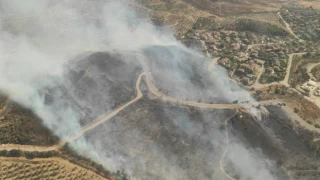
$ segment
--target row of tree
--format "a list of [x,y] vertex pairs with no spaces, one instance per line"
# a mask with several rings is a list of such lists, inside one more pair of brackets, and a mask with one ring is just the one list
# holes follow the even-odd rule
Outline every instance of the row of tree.
[[243,18],[245,19],[238,19],[236,22],[236,30],[241,31],[249,31],[254,32],[258,34],[264,34],[276,36],[286,36],[290,34],[284,29],[276,25],[270,23],[249,19]]
[[24,157],[28,159],[39,158],[45,158],[54,157],[59,155],[57,151],[45,151],[41,152],[37,151],[24,151],[16,149],[13,149],[9,151],[5,150],[1,150],[0,152],[0,156],[7,157]]

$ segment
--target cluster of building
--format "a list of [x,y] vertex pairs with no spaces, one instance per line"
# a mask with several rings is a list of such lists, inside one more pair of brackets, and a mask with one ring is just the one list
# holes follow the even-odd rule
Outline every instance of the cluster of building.
[[217,57],[218,56],[223,55],[224,52],[221,50],[227,50],[235,54],[242,52],[244,52],[249,44],[255,44],[261,42],[260,38],[259,38],[255,35],[256,34],[243,32],[239,33],[235,31],[212,31],[196,30],[193,34],[189,35],[191,39],[201,40],[205,42],[206,48],[207,51]]
[[317,47],[306,42],[302,43],[297,43],[295,39],[288,37],[270,36],[260,35],[250,32],[224,31],[215,31],[193,30],[182,37],[185,39],[191,39],[200,42],[202,48],[207,54],[213,58],[220,57],[217,62],[220,65],[226,68],[230,76],[245,85],[251,85],[257,78],[261,76],[260,81],[262,83],[269,83],[284,80],[288,57],[289,53],[305,52],[311,47]]

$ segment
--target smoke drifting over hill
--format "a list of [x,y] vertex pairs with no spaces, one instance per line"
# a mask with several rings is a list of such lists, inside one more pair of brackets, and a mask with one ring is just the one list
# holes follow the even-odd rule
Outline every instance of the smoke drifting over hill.
[[[73,64],[88,58],[91,53],[101,51],[116,55],[127,65],[138,60],[125,54],[139,52],[154,60],[153,65],[157,64],[156,68],[142,69],[154,73],[157,85],[164,89],[170,89],[175,86],[172,90],[181,90],[177,92],[173,91],[170,95],[185,99],[189,98],[196,101],[200,98],[205,101],[207,96],[212,97],[211,101],[230,102],[234,100],[247,101],[254,101],[249,94],[234,84],[220,77],[225,77],[226,73],[217,66],[212,69],[216,76],[201,72],[206,71],[203,67],[209,60],[199,53],[180,44],[169,31],[158,31],[149,20],[139,18],[134,9],[127,7],[127,2],[108,0],[110,1],[68,0],[63,1],[45,0],[41,1],[35,0],[22,1],[16,0],[0,0],[1,17],[0,54],[0,90],[19,103],[32,110],[42,119],[44,124],[62,139],[69,137],[82,129],[80,119],[90,116],[79,110],[84,107],[91,108],[91,118],[98,117],[100,113],[111,112],[114,108],[108,100],[114,97],[107,91],[103,91],[103,87],[108,88],[117,80],[111,80],[107,83],[100,79],[106,73],[112,73],[112,66],[109,70],[98,72],[90,63],[86,65],[92,75],[88,81],[93,81],[97,84],[104,84],[96,93],[99,98],[92,100],[95,95],[82,97],[76,93],[76,88],[91,88],[83,86],[77,87],[66,76],[70,70],[76,70],[80,67]],[[104,134],[104,131],[100,131],[87,140],[83,137],[71,145],[79,152],[101,163],[107,168],[114,170],[123,168],[132,175],[131,179],[149,179],[153,177],[160,179],[189,179],[187,171],[174,159],[170,159],[160,145],[149,149],[155,158],[140,156],[136,159],[127,159],[126,151],[116,154],[123,147],[130,148],[130,145],[123,146]],[[274,179],[268,171],[262,158],[250,151],[240,144],[235,144],[229,150],[227,157],[243,177],[254,179]],[[209,133],[200,138],[210,140],[208,142],[221,149],[227,144],[219,138],[224,138],[221,134]],[[190,118],[181,116],[178,122],[183,125],[181,132],[186,132],[189,139],[197,135],[189,130],[193,128]],[[125,73],[121,78],[121,73],[130,71],[120,65],[116,73],[120,73],[119,81],[126,83],[126,79],[134,78]],[[132,138],[132,142],[139,141],[143,133],[139,130],[126,134]],[[194,171],[195,176],[210,179],[202,170]],[[202,85],[199,86],[189,80],[201,81]],[[220,121],[228,116],[217,117],[213,121]],[[166,117],[174,119],[169,112],[165,111]],[[204,165],[214,158],[208,158],[203,160]],[[146,171],[147,164],[155,169]],[[161,165],[157,166],[159,158],[163,160]],[[106,127],[105,131],[111,131],[113,127]],[[48,94],[53,100],[48,103]],[[138,64],[131,66],[139,69]],[[210,151],[206,151],[206,155],[210,156]],[[258,113],[253,108],[252,113]],[[217,168],[211,171],[219,171]]]

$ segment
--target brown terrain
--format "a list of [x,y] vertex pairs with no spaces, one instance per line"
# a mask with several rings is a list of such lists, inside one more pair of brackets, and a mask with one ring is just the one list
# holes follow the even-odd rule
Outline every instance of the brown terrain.
[[[267,157],[271,165],[270,170],[274,176],[280,179],[317,179],[320,174],[319,152],[320,112],[318,106],[302,96],[289,86],[295,85],[291,79],[298,80],[297,85],[305,81],[303,71],[295,73],[298,68],[305,69],[303,61],[295,61],[292,53],[289,58],[288,70],[284,80],[277,83],[253,86],[251,92],[259,102],[234,102],[221,98],[216,83],[209,79],[213,77],[210,71],[218,59],[214,59],[210,64],[204,59],[195,62],[189,53],[179,52],[184,57],[182,62],[168,61],[174,52],[175,48],[159,47],[149,47],[143,52],[126,54],[101,52],[93,54],[81,60],[70,63],[70,69],[66,74],[68,81],[66,86],[74,87],[73,91],[64,93],[62,100],[84,113],[80,114],[82,129],[69,137],[61,139],[52,134],[31,111],[12,101],[4,95],[0,96],[0,179],[90,179],[127,180],[125,173],[110,172],[100,165],[76,153],[68,144],[83,136],[90,142],[101,139],[99,146],[106,149],[101,156],[113,158],[119,156],[125,159],[125,165],[131,167],[131,176],[147,179],[160,179],[168,174],[174,176],[176,172],[183,172],[183,179],[238,179],[241,175],[228,158],[236,144],[242,144],[249,149],[258,149],[261,156]],[[280,23],[281,15],[277,14],[282,4],[275,0],[212,0],[139,0],[129,5],[151,16],[138,20],[152,20],[156,25],[172,29],[180,36],[192,29],[207,29],[214,30],[227,28],[234,30],[239,19],[249,19],[255,22],[264,22],[285,29],[298,39],[287,24]],[[262,118],[258,120],[249,113],[251,107],[256,110],[266,107],[269,113],[261,113]],[[48,104],[55,102],[55,89],[50,89],[45,99]],[[188,82],[177,81],[173,78],[178,70]],[[301,1],[303,5],[318,8],[317,1]],[[314,67],[314,77],[319,78],[319,68]],[[230,77],[221,77],[227,83]],[[175,63],[179,64],[179,69],[174,69]],[[156,49],[161,53],[157,54],[152,51]],[[163,58],[163,54],[167,54],[169,58]],[[128,62],[126,58],[133,60]],[[210,88],[210,92],[204,91]],[[65,88],[62,84],[61,89]]]
[[[150,20],[152,20],[155,24],[169,28],[173,30],[179,34],[183,34],[196,25],[197,22],[203,18],[207,18],[216,23],[218,28],[222,24],[226,23],[226,21],[233,21],[237,16],[241,15],[252,18],[262,20],[264,19],[269,22],[271,21],[276,23],[279,21],[274,21],[271,19],[277,17],[266,18],[272,16],[271,14],[266,16],[262,15],[255,16],[250,14],[261,13],[275,12],[280,9],[281,5],[278,1],[274,0],[263,1],[257,0],[226,0],[222,1],[216,0],[160,0],[139,0],[135,3],[128,4],[133,7],[139,9],[144,12],[147,11],[151,16]],[[263,18],[259,18],[259,16],[263,16]]]
[[312,71],[313,74],[317,81],[320,81],[320,66],[318,65],[317,67],[316,65]]
[[92,180],[90,179],[100,180],[107,179],[100,176],[93,172],[81,167],[71,163],[69,161],[59,158],[44,158],[46,159],[38,158],[29,160],[22,158],[14,158],[0,157],[0,178],[3,179],[64,179],[68,180],[81,179],[85,179]]
[[[213,104],[190,101],[180,100],[162,93],[152,82],[150,75],[146,73],[142,73],[137,79],[135,85],[137,98],[127,102],[123,106],[92,121],[84,127],[83,131],[68,140],[71,141],[76,139],[83,134],[89,132],[87,136],[89,141],[95,139],[102,132],[115,142],[121,142],[122,146],[110,146],[108,140],[102,145],[106,147],[111,147],[109,153],[120,153],[124,154],[135,163],[134,159],[139,158],[142,152],[146,156],[145,163],[149,163],[150,169],[147,177],[153,177],[152,166],[157,167],[152,162],[160,162],[164,165],[174,165],[165,160],[161,161],[153,158],[159,158],[152,154],[153,150],[149,144],[150,140],[165,149],[166,157],[174,157],[185,163],[179,164],[178,168],[186,168],[185,164],[189,164],[189,176],[193,177],[195,173],[199,177],[203,176],[203,179],[211,178],[232,177],[238,176],[237,172],[224,165],[230,163],[224,158],[228,154],[229,138],[233,139],[243,133],[243,139],[239,139],[251,146],[262,148],[264,153],[272,159],[281,162],[279,166],[286,169],[293,163],[298,161],[298,157],[287,159],[285,150],[296,151],[307,157],[314,151],[317,152],[317,146],[312,145],[312,150],[305,146],[300,150],[294,150],[295,143],[288,147],[277,147],[278,142],[263,131],[264,125],[256,122],[242,110],[238,116],[238,113],[230,112],[233,109],[241,109],[242,104]],[[211,132],[218,132],[214,135],[222,139],[226,138],[227,143],[221,147],[209,146],[206,140],[212,136]],[[288,128],[288,134],[281,134],[278,130],[278,125],[276,124],[268,128],[276,133],[280,133],[278,137],[286,143],[296,131]],[[200,159],[208,158],[212,151],[212,147],[217,152],[216,156],[212,156],[210,160],[218,163],[208,166]],[[36,174],[36,177],[57,176],[64,176],[65,174],[56,174],[55,170],[48,169],[48,173]],[[216,113],[223,115],[225,120],[213,123],[207,120],[214,117]],[[15,146],[23,151],[26,157],[31,157],[27,151],[32,151],[32,146]],[[144,134],[135,140],[126,138],[133,132],[139,132]],[[190,123],[186,128],[186,124],[179,119],[180,114],[190,118]],[[55,159],[61,172],[68,171],[65,164]],[[71,155],[66,150],[57,150],[63,153],[62,157],[69,159],[70,163],[75,161],[67,157]],[[315,137],[305,137],[305,132],[302,130],[298,130],[304,132],[299,134],[299,138],[307,138],[306,141],[311,142]],[[285,121],[280,124],[286,123],[285,127],[292,127],[297,125],[290,120]],[[12,152],[13,148],[9,145],[3,149],[10,151],[9,156],[17,156]],[[281,177],[285,177],[285,172],[281,169],[274,169]],[[204,147],[197,151],[203,156],[193,154],[194,148],[199,146]],[[252,133],[257,133],[262,135],[255,137],[258,139],[250,139]],[[83,165],[83,160],[75,164],[91,169],[88,165]],[[277,118],[272,109],[268,118]],[[139,175],[141,173],[138,167],[132,175]],[[197,168],[201,164],[203,171],[197,173]],[[272,150],[263,148],[267,145],[276,148]],[[19,162],[23,164],[34,160],[24,160]],[[87,173],[91,178],[91,174],[82,169],[83,175]],[[222,171],[210,171],[211,167]],[[111,58],[108,54],[108,61],[117,60]],[[143,66],[146,57],[140,60]],[[267,140],[262,143],[258,143],[262,138]],[[8,158],[9,161],[17,160],[17,158]],[[291,166],[292,172],[297,167],[293,165]],[[219,133],[219,128],[227,129]],[[47,159],[43,159],[41,162],[46,164]],[[228,124],[232,124],[231,129],[227,128]],[[137,106],[128,106],[134,102]],[[7,116],[10,112],[3,110]],[[192,137],[196,134],[201,134],[201,136]],[[177,143],[181,144],[178,147],[173,145]],[[7,98],[2,98],[5,104]],[[90,132],[89,131],[96,127],[95,131]],[[56,151],[57,149],[50,149],[51,146],[47,149]],[[34,146],[34,150],[41,151]],[[192,129],[185,131],[187,127]],[[242,118],[241,113],[246,118]],[[50,158],[53,156],[46,154]],[[4,104],[3,107],[9,107]],[[76,176],[71,174],[70,177]],[[149,156],[146,152],[150,152]],[[19,153],[18,157],[22,157]]]
[[[1,118],[0,123],[0,130],[1,134],[0,139],[1,143],[0,148],[0,156],[6,156],[4,157],[0,157],[0,179],[7,179],[72,179],[108,179],[109,174],[103,174],[104,170],[94,163],[90,163],[90,161],[79,156],[62,144],[58,144],[59,138],[53,135],[31,111],[22,107],[16,103],[11,101],[2,94],[0,97],[1,108],[0,113]],[[100,169],[96,170],[98,166]]]
[[299,2],[306,7],[313,7],[314,9],[318,9],[319,11],[320,7],[320,1],[318,0],[300,0]]

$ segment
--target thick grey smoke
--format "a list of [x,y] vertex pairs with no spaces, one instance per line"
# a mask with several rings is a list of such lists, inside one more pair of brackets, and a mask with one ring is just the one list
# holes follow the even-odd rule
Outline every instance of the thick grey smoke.
[[[26,1],[10,0],[0,0],[1,17],[0,52],[1,57],[0,64],[0,91],[5,93],[14,100],[31,109],[42,119],[44,124],[62,139],[68,137],[81,130],[80,118],[82,113],[63,100],[63,90],[56,90],[54,95],[55,99],[54,103],[47,104],[45,95],[49,89],[64,84],[71,93],[73,88],[65,78],[65,67],[70,61],[81,57],[85,57],[92,52],[98,51],[113,52],[143,52],[151,50],[151,57],[161,59],[166,68],[171,64],[177,67],[185,63],[183,52],[188,52],[194,58],[190,62],[208,62],[196,51],[188,49],[178,42],[170,32],[159,31],[147,20],[141,20],[134,10],[126,6],[126,2],[113,0],[107,1],[71,0],[60,1],[48,0],[30,0]],[[98,161],[108,168],[115,170],[123,167],[131,174],[133,179],[142,179],[148,174],[157,175],[159,179],[189,179],[185,171],[177,165],[175,161],[166,156],[159,147],[150,148],[153,156],[157,156],[155,160],[162,159],[161,166],[150,162],[142,155],[128,162],[125,155],[112,153],[108,156],[104,154],[109,151],[98,139],[87,142],[83,137],[72,145],[77,150]],[[205,86],[210,88],[202,94],[212,96],[213,100],[218,97],[230,102],[234,100],[247,101],[254,101],[249,94],[230,82],[214,76],[207,75],[212,82]],[[265,167],[259,167],[258,158],[251,158],[250,152],[241,146],[241,148],[231,148],[228,157],[242,174],[248,177],[255,177],[257,172],[264,175],[259,179],[269,179],[273,178]],[[203,91],[203,89],[191,85],[185,77],[185,73],[175,68],[174,77],[170,80],[184,87],[180,92],[173,92],[168,95],[196,100],[199,91]],[[191,137],[197,134],[191,130],[194,125],[187,117],[180,117],[175,120],[177,124],[189,125],[180,127]],[[216,133],[204,137],[218,148],[223,149],[225,144],[215,137]],[[122,146],[103,134],[97,134],[117,151]],[[141,132],[134,131],[127,134],[132,138],[132,144],[140,140]],[[214,66],[213,71],[222,76],[226,76],[226,72]],[[245,159],[233,158],[235,153],[240,152],[247,155]],[[152,47],[173,47],[170,52],[164,52]],[[133,172],[133,166],[140,166],[139,170],[140,174]],[[104,103],[107,112],[113,109],[108,103]],[[164,88],[171,86],[165,82],[160,82]],[[197,68],[201,69],[205,64],[196,64]],[[113,127],[106,127],[106,131],[111,131]],[[74,99],[81,104],[87,104],[80,100]],[[164,74],[163,70],[155,73]],[[102,95],[109,99],[109,94]],[[73,98],[78,97],[70,93]],[[96,118],[101,114],[95,114]],[[252,171],[258,167],[257,171]]]

